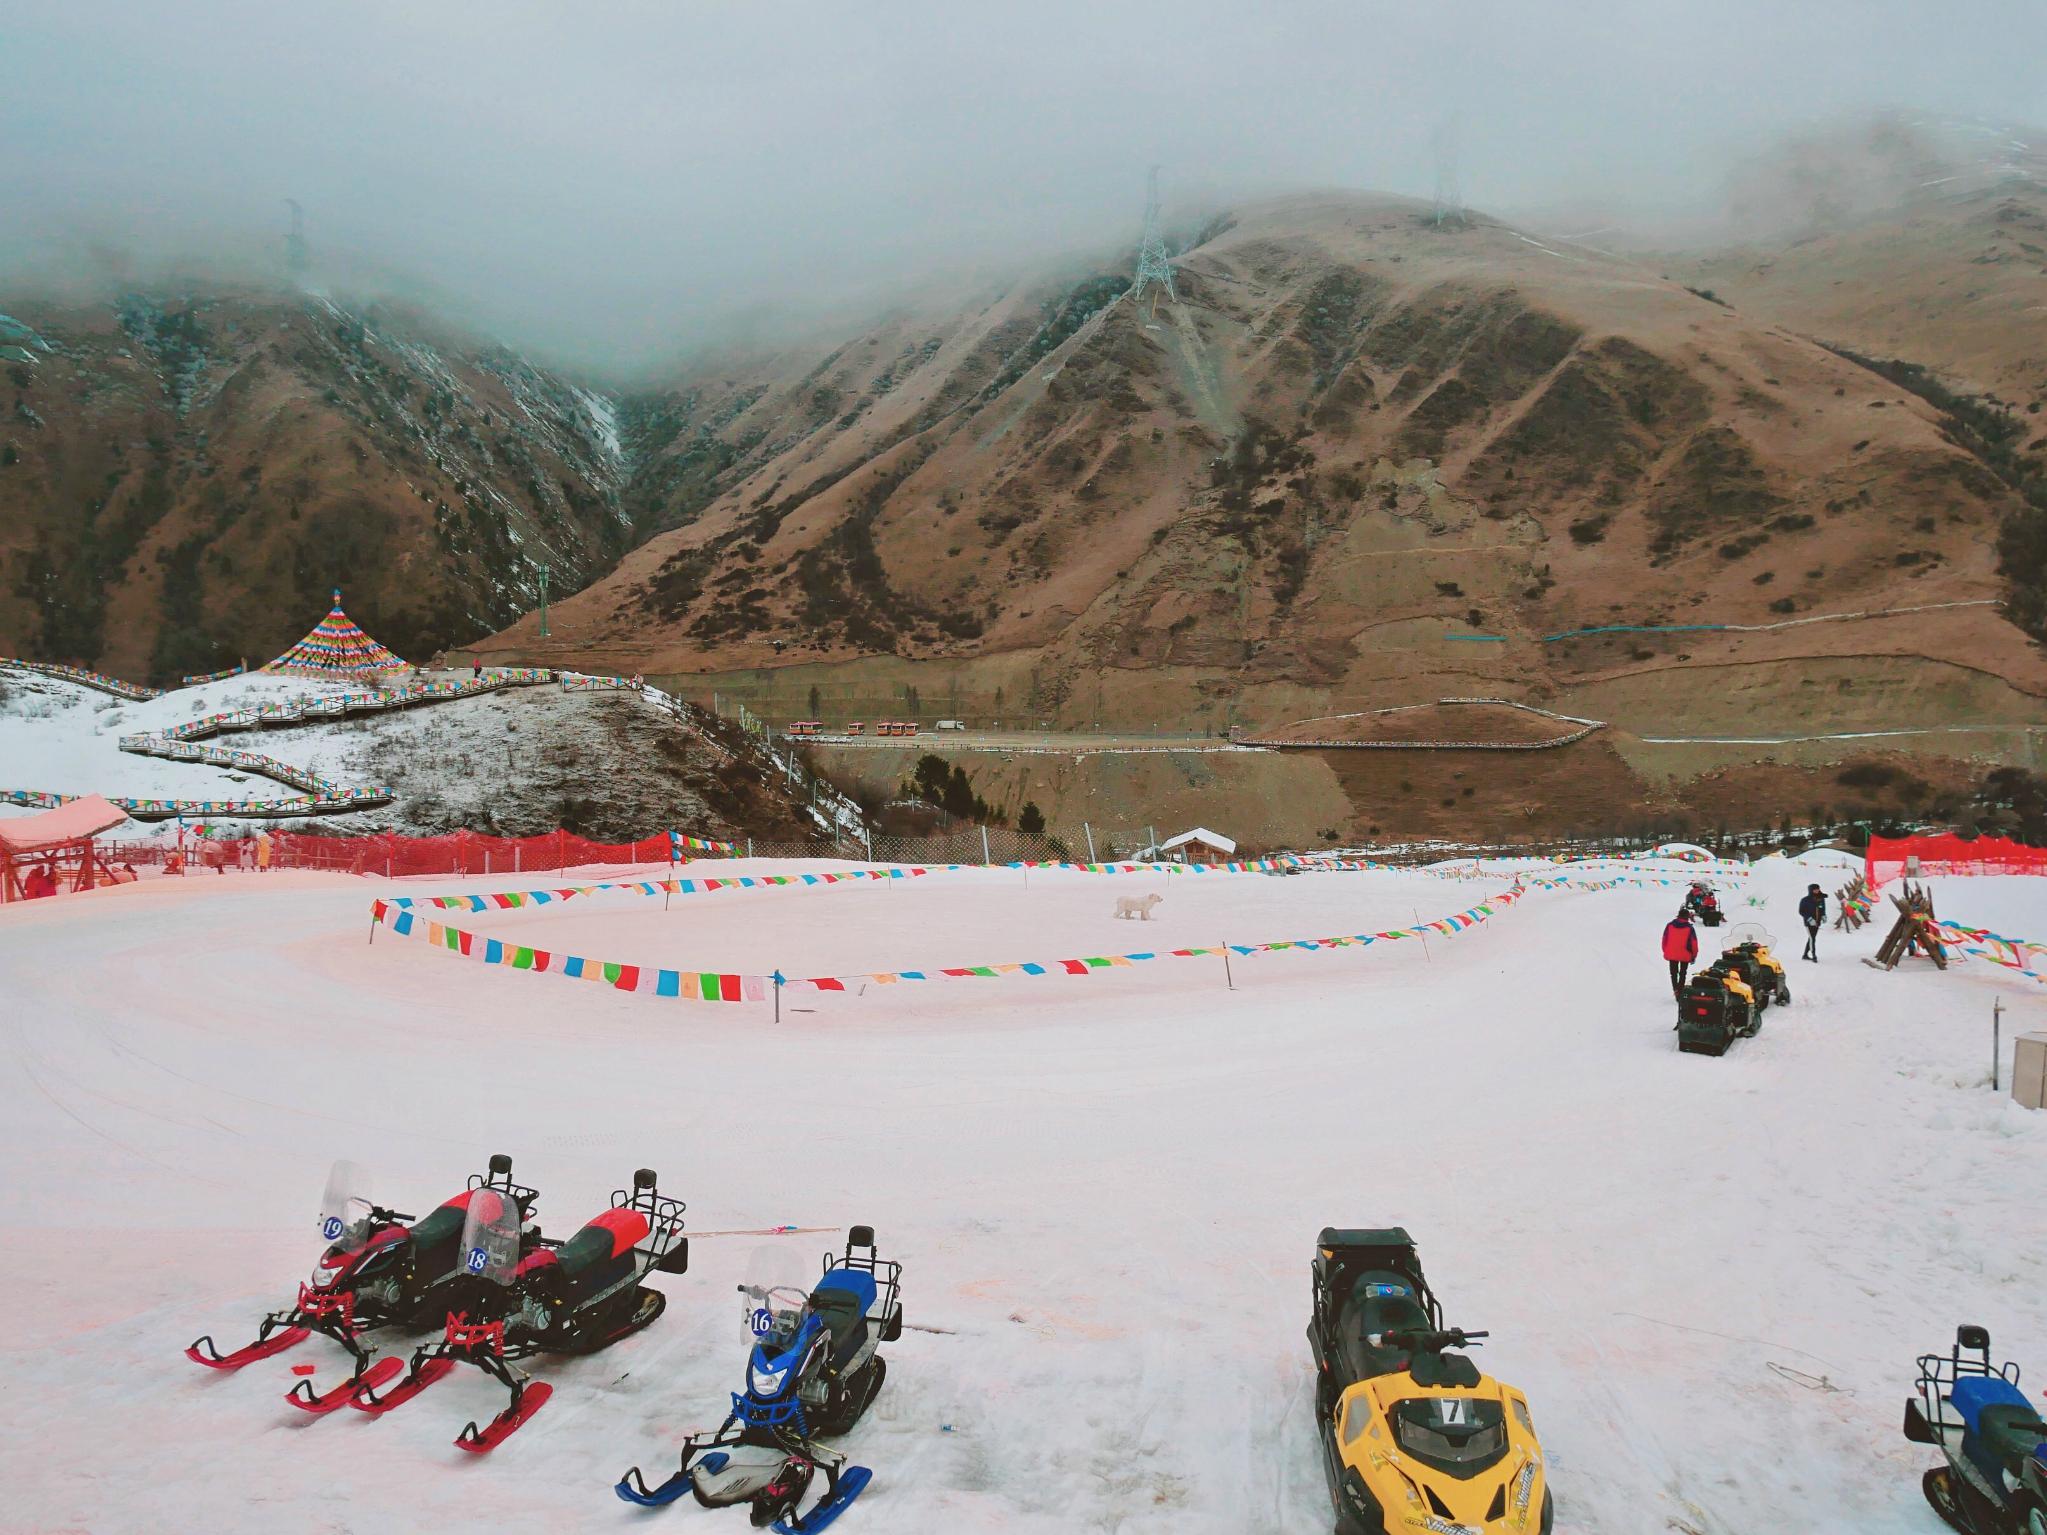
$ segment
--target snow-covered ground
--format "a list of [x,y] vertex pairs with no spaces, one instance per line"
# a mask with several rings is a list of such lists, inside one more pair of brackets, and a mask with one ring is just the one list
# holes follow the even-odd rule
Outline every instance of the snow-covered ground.
[[[668,1003],[473,963],[387,932],[366,948],[368,899],[392,886],[331,875],[246,875],[141,884],[0,909],[0,1143],[8,1264],[0,1268],[0,1525],[28,1529],[646,1530],[654,1522],[743,1531],[740,1512],[630,1510],[609,1489],[628,1464],[659,1472],[689,1429],[716,1425],[743,1365],[733,1287],[757,1238],[709,1232],[870,1222],[903,1269],[907,1320],[882,1396],[845,1445],[876,1480],[839,1526],[851,1533],[1326,1531],[1306,1341],[1310,1247],[1322,1225],[1406,1225],[1454,1323],[1492,1329],[1479,1363],[1528,1391],[1551,1466],[1560,1532],[1933,1533],[1917,1482],[1930,1457],[1897,1432],[1915,1356],[1978,1321],[2035,1376],[2047,1371],[2047,1121],[1988,1091],[1990,999],[2006,1000],[2005,1036],[2047,1026],[2043,988],[1982,963],[1882,974],[1861,964],[1888,924],[1822,939],[1823,964],[1786,964],[1796,1001],[1720,1060],[1678,1054],[1657,938],[1675,889],[1533,893],[1487,927],[1450,939],[1238,958],[1233,992],[1208,958],[1067,977],[904,983],[849,995],[786,995],[779,1027],[764,1006]],[[689,1205],[693,1260],[654,1327],[592,1358],[541,1360],[555,1397],[482,1465],[451,1447],[460,1426],[501,1406],[502,1390],[465,1370],[386,1418],[305,1418],[280,1401],[301,1362],[338,1381],[343,1355],[320,1339],[229,1376],[197,1369],[180,1352],[197,1333],[240,1343],[310,1268],[318,1193],[335,1157],[372,1163],[382,1199],[415,1212],[446,1197],[494,1151],[512,1152],[552,1235],[567,1235],[644,1165]],[[1159,878],[968,871],[889,883],[653,900],[609,893],[557,909],[462,919],[500,934],[574,931],[588,953],[707,969],[882,970],[1363,932],[1470,907],[1489,882],[1390,874],[1182,877],[1148,925],[1113,920],[1113,899]],[[1936,882],[1942,915],[2047,939],[2047,885],[2008,879]],[[1806,869],[1773,864],[1730,896],[1790,940]],[[400,881],[400,894],[508,887],[503,881]],[[841,1238],[792,1238],[813,1256]]]
[[[611,817],[636,837],[703,814],[703,801],[677,790],[662,756],[637,737],[661,720],[633,694],[539,686],[516,688],[333,721],[217,735],[196,744],[263,754],[346,787],[390,788],[397,801],[357,813],[319,818],[323,828],[341,835],[392,826],[413,834],[440,832],[449,824],[497,820],[523,834],[561,825],[564,794],[581,800],[586,817],[595,801],[621,806]],[[120,737],[165,730],[206,716],[274,703],[368,691],[368,685],[248,674],[134,703],[39,673],[0,672],[0,787],[71,795],[98,793],[114,797],[243,800],[297,799],[304,791],[240,770],[121,752]],[[120,836],[150,835],[156,828],[132,821]],[[34,809],[0,805],[0,814],[34,814]],[[438,680],[469,673],[433,673]]]
[[[303,792],[264,778],[211,765],[177,762],[119,751],[121,736],[164,730],[208,715],[282,701],[319,698],[363,688],[252,673],[198,687],[175,689],[149,701],[128,701],[61,679],[6,670],[0,674],[7,696],[0,704],[0,789],[150,798],[267,800],[301,796]],[[298,766],[305,765],[269,744],[276,732],[253,731],[212,738],[202,744],[265,753]]]

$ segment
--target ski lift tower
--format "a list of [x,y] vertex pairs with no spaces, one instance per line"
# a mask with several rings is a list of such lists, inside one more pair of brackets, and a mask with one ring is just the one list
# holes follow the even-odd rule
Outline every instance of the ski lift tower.
[[1145,218],[1136,270],[1130,290],[1134,306],[1142,301],[1147,286],[1162,286],[1170,299],[1177,299],[1170,262],[1160,228],[1158,182],[1160,166],[1150,167]]

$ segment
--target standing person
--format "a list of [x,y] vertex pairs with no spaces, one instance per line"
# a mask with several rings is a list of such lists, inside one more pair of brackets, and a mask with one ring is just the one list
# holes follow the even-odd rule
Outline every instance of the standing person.
[[1808,892],[1799,904],[1798,911],[1808,934],[1801,958],[1817,963],[1816,943],[1817,935],[1826,918],[1826,897],[1819,884],[1809,884]]
[[1677,914],[1664,928],[1662,942],[1662,952],[1669,965],[1673,995],[1681,999],[1689,967],[1698,956],[1699,948],[1698,937],[1689,909],[1681,907]]
[[271,838],[266,828],[258,831],[255,839],[257,868],[259,873],[267,873],[271,866],[273,850]]

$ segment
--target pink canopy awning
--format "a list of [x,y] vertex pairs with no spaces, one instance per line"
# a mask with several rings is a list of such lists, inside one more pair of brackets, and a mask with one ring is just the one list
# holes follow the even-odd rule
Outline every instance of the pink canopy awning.
[[30,853],[91,836],[119,825],[127,819],[127,812],[113,805],[99,795],[90,795],[67,803],[54,810],[31,816],[0,819],[0,849],[14,853]]

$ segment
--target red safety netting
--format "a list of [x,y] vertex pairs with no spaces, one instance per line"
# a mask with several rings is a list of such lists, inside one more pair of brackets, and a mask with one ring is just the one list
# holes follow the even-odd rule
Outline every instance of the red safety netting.
[[[1872,837],[1866,855],[1866,880],[1872,890],[1884,882],[1908,875],[1948,875],[2047,874],[2047,850],[1987,836],[1966,839],[1950,834],[1892,839]],[[1916,870],[1907,860],[1917,858]]]
[[[269,835],[269,867],[331,870],[368,876],[536,874],[584,866],[664,864],[670,862],[672,843],[667,835],[621,844],[598,843],[564,831],[534,837],[507,838],[464,832],[435,837],[382,836],[347,838],[280,832]],[[262,838],[186,837],[181,860],[186,871],[262,868]],[[178,842],[168,837],[158,841],[113,843],[104,849],[109,862],[165,865],[178,854]]]

